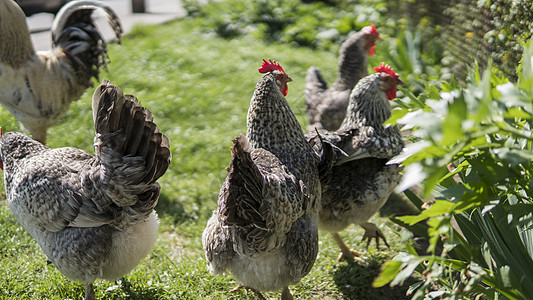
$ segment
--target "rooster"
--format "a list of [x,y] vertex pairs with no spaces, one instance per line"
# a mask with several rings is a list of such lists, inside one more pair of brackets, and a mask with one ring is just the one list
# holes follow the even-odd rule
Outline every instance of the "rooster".
[[91,77],[98,78],[99,70],[107,64],[106,43],[96,27],[91,16],[94,10],[99,8],[106,12],[109,22],[119,42],[123,31],[116,13],[108,6],[100,1],[86,0],[68,2],[58,13],[54,20],[51,28],[53,49],[49,51],[35,51],[30,38],[30,34],[23,11],[13,0],[0,0],[0,36],[3,40],[0,44],[0,104],[12,114],[30,133],[34,139],[44,144],[46,141],[47,129],[55,124],[65,113],[72,102],[78,100],[82,94],[92,83]]
[[388,245],[384,236],[378,228],[367,220],[381,208],[400,179],[400,166],[396,164],[387,164],[389,160],[400,153],[404,145],[401,133],[397,126],[384,127],[383,123],[391,116],[391,107],[389,102],[396,97],[397,86],[403,84],[398,75],[387,65],[381,63],[379,67],[374,68],[377,73],[364,77],[359,82],[351,93],[345,119],[337,131],[322,131],[311,132],[306,135],[316,152],[321,154],[323,146],[322,138],[336,147],[336,160],[330,172],[328,179],[323,185],[322,199],[319,220],[319,228],[331,233],[335,241],[342,251],[339,258],[356,259],[361,253],[351,249],[343,241],[338,233],[351,224],[361,225],[365,230],[364,240],[370,241],[374,237],[379,248],[379,237]]
[[317,67],[310,67],[306,76],[305,99],[307,105],[308,131],[314,130],[314,128],[329,130],[334,130],[338,129],[344,118],[348,104],[349,97],[352,90],[359,80],[367,75],[367,54],[373,56],[376,48],[375,43],[380,37],[375,25],[372,24],[363,28],[357,33],[349,37],[342,45],[339,52],[338,79],[328,88],[327,83],[322,77]]
[[232,158],[227,177],[219,193],[218,206],[209,220],[203,234],[202,240],[209,269],[214,275],[230,271],[240,284],[235,290],[245,287],[253,290],[257,293],[282,289],[281,299],[293,299],[288,286],[298,283],[311,269],[317,256],[318,246],[318,233],[317,218],[321,187],[318,170],[321,160],[306,141],[303,131],[284,96],[287,92],[287,82],[292,80],[275,61],[265,61],[258,72],[266,73],[257,84],[250,105],[247,118],[247,133],[234,138],[231,150]]
[[154,208],[158,200],[161,186],[155,181],[167,171],[171,158],[168,139],[159,130],[150,111],[142,107],[136,98],[126,94],[105,80],[96,90],[93,96],[93,117],[95,125],[95,156],[73,147],[51,149],[20,133],[9,132],[0,137],[0,161],[3,165],[6,197],[12,212],[19,223],[35,239],[49,259],[66,277],[86,284],[86,299],[95,299],[93,281],[98,278],[114,281],[132,270],[151,250],[156,240],[159,224]]

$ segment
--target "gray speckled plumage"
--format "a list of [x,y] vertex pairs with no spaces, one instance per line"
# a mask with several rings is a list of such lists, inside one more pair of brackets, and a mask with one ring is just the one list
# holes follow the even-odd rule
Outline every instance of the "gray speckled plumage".
[[[361,79],[352,92],[345,119],[338,131],[319,131],[322,138],[337,147],[335,163],[331,170],[327,181],[323,183],[322,203],[320,211],[319,229],[334,233],[339,232],[351,224],[361,224],[365,222],[380,209],[400,179],[400,166],[395,164],[386,164],[390,159],[401,152],[404,144],[399,128],[395,126],[384,127],[383,123],[391,116],[391,107],[384,91],[382,78],[389,75],[382,73],[376,73]],[[311,131],[306,135],[312,146],[318,153],[322,153],[322,145],[315,131]]]
[[96,90],[93,96],[93,109],[96,133],[95,140],[95,156],[73,147],[51,149],[20,133],[9,132],[0,137],[0,158],[3,163],[5,188],[7,200],[16,219],[32,236],[55,266],[68,278],[91,285],[96,278],[115,280],[132,270],[144,256],[150,252],[156,239],[158,228],[158,221],[154,210],[159,196],[160,188],[156,180],[166,172],[171,158],[168,140],[153,122],[151,113],[146,109],[132,95],[123,95],[122,91],[105,80]]
[[88,87],[92,85],[92,77],[98,78],[99,71],[108,61],[105,41],[95,26],[92,14],[97,9],[101,9],[107,14],[110,26],[120,42],[122,29],[117,15],[109,6],[100,1],[84,0],[69,2],[59,11],[51,27],[53,48],[49,51],[34,51],[24,13],[13,0],[0,0],[0,34],[2,41],[0,48],[0,104],[29,130],[33,138],[43,143],[45,142],[47,129],[55,124],[64,114],[72,102],[77,100]]
[[306,77],[305,98],[307,106],[307,116],[309,125],[307,131],[315,130],[314,128],[329,130],[335,130],[339,128],[345,116],[350,94],[352,90],[359,80],[367,75],[367,56],[369,36],[362,31],[359,31],[348,38],[342,45],[339,51],[338,68],[338,76],[335,82],[328,89],[328,84],[323,78],[318,68],[313,66],[308,69]]
[[242,135],[233,140],[232,157],[227,177],[220,191],[217,209],[209,220],[203,235],[203,244],[210,271],[215,274],[230,272],[243,286],[263,291],[280,290],[288,291],[288,286],[296,283],[310,271],[315,261],[318,249],[317,215],[321,188],[318,172],[319,158],[307,142],[301,128],[276,82],[277,71],[265,75],[258,83],[252,98],[248,114],[246,136]]

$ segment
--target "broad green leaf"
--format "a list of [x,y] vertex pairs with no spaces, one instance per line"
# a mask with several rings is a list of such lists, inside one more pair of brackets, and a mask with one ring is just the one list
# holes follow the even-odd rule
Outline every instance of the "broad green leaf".
[[493,149],[496,156],[505,162],[510,164],[512,166],[516,166],[528,162],[533,161],[533,153],[529,150],[512,149],[506,148]]
[[409,111],[406,109],[393,109],[392,112],[391,117],[383,124],[386,125],[392,125],[392,126],[396,125],[398,120],[404,117]]
[[436,168],[436,166],[427,172],[428,174],[426,180],[425,178],[424,187],[424,195],[425,197],[429,197],[435,186],[440,182],[444,175],[448,172],[447,167],[444,167]]
[[375,288],[381,287],[387,284],[393,280],[399,272],[401,267],[403,263],[400,261],[391,260],[386,262],[382,265],[380,274],[379,275],[374,281],[371,285]]
[[426,92],[431,99],[440,99],[440,93],[439,89],[436,86],[430,85],[426,88]]
[[403,264],[401,269],[393,279],[390,283],[391,286],[395,286],[399,284],[403,284],[403,282],[410,278],[413,273],[422,261],[421,259],[414,257],[412,257],[408,262],[407,264]]
[[420,215],[412,216],[406,216],[398,217],[398,219],[410,225],[412,225],[426,219],[446,214],[452,212],[456,205],[452,202],[441,200],[436,200],[432,206],[427,209],[422,211]]
[[466,104],[463,98],[459,97],[454,99],[448,106],[448,114],[444,120],[442,124],[443,137],[440,144],[444,146],[449,145],[454,145],[458,141],[463,139],[464,135],[462,124],[466,117]]
[[422,209],[421,208],[424,203],[424,201],[417,196],[414,192],[409,189],[408,189],[404,191],[405,196],[414,204],[414,206],[418,208],[418,209]]
[[397,192],[401,192],[419,184],[425,179],[427,178],[427,174],[424,171],[423,166],[419,163],[416,163],[409,165],[405,168],[404,173],[400,182],[395,189]]

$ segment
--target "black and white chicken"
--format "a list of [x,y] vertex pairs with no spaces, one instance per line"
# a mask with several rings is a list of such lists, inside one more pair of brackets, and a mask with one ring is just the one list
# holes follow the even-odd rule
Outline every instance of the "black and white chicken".
[[143,107],[134,96],[125,95],[108,81],[104,81],[96,90],[93,96],[93,117],[95,125],[95,156],[73,147],[51,149],[21,133],[9,132],[0,137],[0,161],[3,165],[6,198],[12,212],[19,223],[37,242],[52,263],[68,278],[86,284],[86,299],[94,299],[93,281],[98,278],[114,281],[131,271],[151,250],[158,234],[159,222],[154,210],[161,190],[156,180],[165,173],[171,160],[168,140],[153,121],[152,113]]
[[396,97],[397,86],[403,84],[398,75],[387,65],[381,63],[379,67],[374,68],[377,73],[369,75],[360,80],[352,92],[344,121],[338,130],[334,131],[319,130],[308,133],[307,138],[314,149],[319,153],[323,152],[323,139],[337,147],[335,151],[336,156],[334,164],[327,179],[323,184],[322,199],[319,217],[319,229],[330,232],[341,250],[341,258],[355,259],[361,253],[353,250],[343,242],[338,233],[343,230],[351,224],[361,225],[365,230],[365,239],[375,238],[379,247],[379,237],[386,241],[384,236],[376,226],[368,221],[383,205],[400,180],[400,166],[396,164],[387,164],[389,160],[401,152],[404,144],[400,129],[396,126],[383,126],[384,122],[391,117],[391,108],[390,101]]

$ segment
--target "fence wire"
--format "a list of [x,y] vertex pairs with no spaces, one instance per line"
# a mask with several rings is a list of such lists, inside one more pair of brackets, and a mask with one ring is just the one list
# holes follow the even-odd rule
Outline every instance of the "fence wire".
[[407,1],[397,0],[389,2],[389,11],[394,11],[396,15],[402,15],[409,19],[413,24],[417,24],[423,18],[427,19],[432,26],[442,26],[442,39],[445,43],[446,53],[451,59],[447,61],[454,75],[458,78],[465,78],[467,66],[472,66],[477,62],[482,69],[486,67],[489,59],[492,59],[493,65],[501,71],[503,75],[514,81],[516,80],[516,69],[521,59],[522,50],[520,44],[530,39],[533,32],[533,0],[417,0]]

